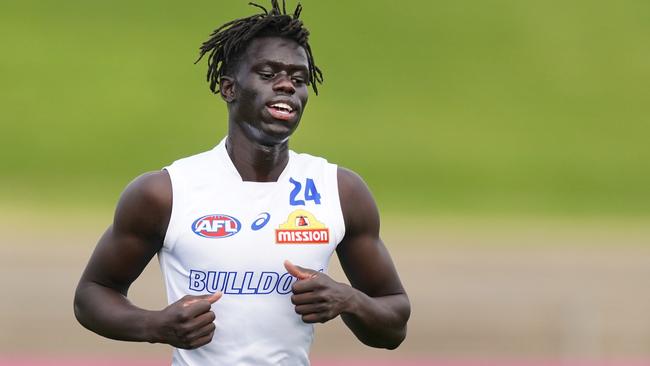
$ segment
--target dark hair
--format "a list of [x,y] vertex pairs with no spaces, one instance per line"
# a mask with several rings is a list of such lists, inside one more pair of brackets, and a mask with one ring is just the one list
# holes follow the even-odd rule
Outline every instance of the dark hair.
[[314,60],[308,40],[309,32],[299,18],[303,7],[298,3],[292,16],[287,14],[285,0],[282,1],[282,12],[277,0],[271,0],[271,7],[270,11],[260,5],[253,3],[248,4],[263,10],[262,13],[243,18],[233,20],[224,24],[212,32],[210,38],[201,45],[199,57],[195,63],[199,62],[209,52],[208,63],[207,80],[213,93],[218,93],[218,85],[225,72],[229,72],[231,67],[237,62],[240,55],[246,48],[252,39],[263,36],[276,36],[283,37],[293,40],[305,49],[308,58],[309,80],[315,93],[318,94],[317,83],[322,84],[323,78],[321,70],[315,65]]

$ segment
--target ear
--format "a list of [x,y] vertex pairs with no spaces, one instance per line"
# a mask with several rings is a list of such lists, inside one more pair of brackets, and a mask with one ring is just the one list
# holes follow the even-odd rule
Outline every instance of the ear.
[[220,94],[222,98],[225,102],[230,103],[235,100],[235,83],[234,78],[227,76],[222,76],[220,80],[219,88]]

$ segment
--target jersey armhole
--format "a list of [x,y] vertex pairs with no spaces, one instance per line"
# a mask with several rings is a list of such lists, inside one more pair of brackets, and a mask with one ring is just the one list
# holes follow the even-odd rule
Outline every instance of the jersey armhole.
[[346,231],[345,222],[343,214],[342,207],[340,200],[340,196],[338,182],[338,165],[334,164],[328,163],[328,168],[334,171],[328,175],[333,178],[331,192],[336,196],[334,200],[333,207],[334,213],[337,221],[334,227],[336,231],[336,242],[335,249],[341,243],[345,236]]
[[170,178],[172,193],[172,206],[169,220],[163,242],[162,250],[168,251],[172,250],[176,242],[178,230],[176,229],[177,221],[178,223],[177,217],[179,214],[179,206],[182,188],[182,184],[177,174],[173,174],[175,170],[173,166],[167,166],[162,169],[166,170]]

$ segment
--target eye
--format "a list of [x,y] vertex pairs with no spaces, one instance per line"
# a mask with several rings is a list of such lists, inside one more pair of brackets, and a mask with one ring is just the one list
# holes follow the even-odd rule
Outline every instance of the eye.
[[275,73],[270,71],[259,71],[258,73],[261,77],[261,78],[265,80],[269,80],[273,78],[275,75]]
[[292,82],[295,84],[300,85],[305,84],[305,79],[301,77],[297,77],[295,76],[293,77],[292,78]]

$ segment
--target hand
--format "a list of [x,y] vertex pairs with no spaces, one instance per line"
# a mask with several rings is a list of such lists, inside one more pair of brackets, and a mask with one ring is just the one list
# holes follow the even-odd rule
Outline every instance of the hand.
[[350,305],[355,292],[353,288],[345,284],[339,283],[333,280],[328,276],[321,272],[297,266],[286,260],[284,265],[289,274],[299,279],[292,285],[292,290],[293,294],[291,300],[295,307],[295,311],[302,316],[302,320],[306,323],[326,322],[336,317],[346,310]]
[[212,339],[216,327],[214,321],[216,317],[213,311],[211,311],[211,305],[222,297],[222,292],[217,292],[211,295],[193,296],[187,295],[170,305],[160,312],[156,322],[157,326],[157,342],[166,343],[178,348],[189,349],[197,348],[209,343]]

